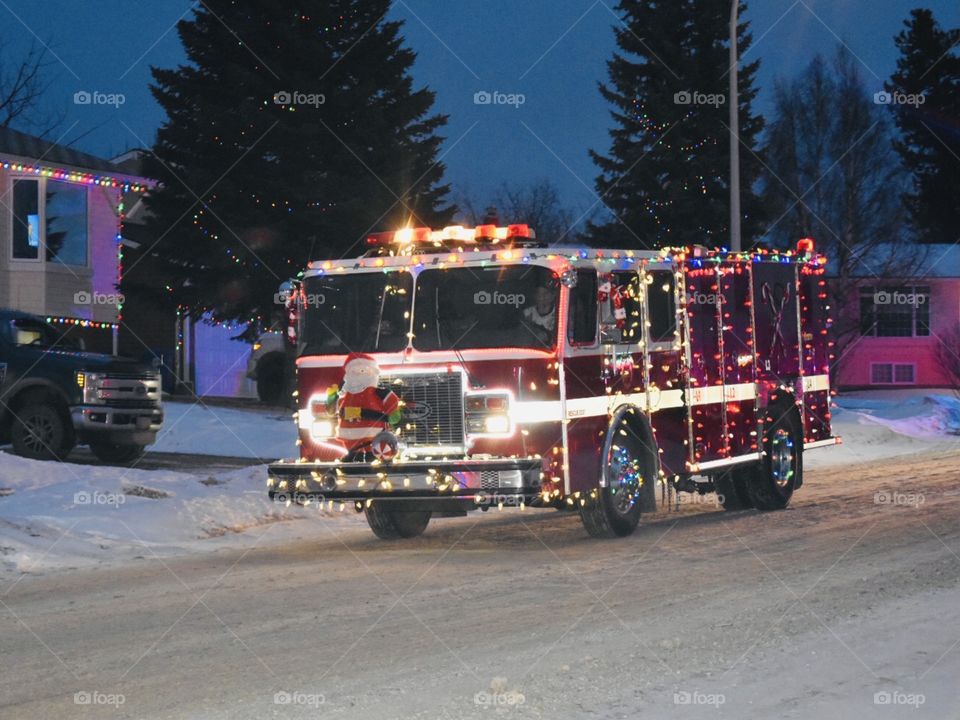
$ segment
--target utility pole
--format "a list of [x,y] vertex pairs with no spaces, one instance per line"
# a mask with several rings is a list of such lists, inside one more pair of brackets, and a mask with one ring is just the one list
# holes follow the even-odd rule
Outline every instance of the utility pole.
[[732,0],[730,26],[730,85],[728,102],[729,106],[730,156],[730,251],[737,252],[741,251],[741,232],[739,138],[738,45],[737,41],[739,0]]

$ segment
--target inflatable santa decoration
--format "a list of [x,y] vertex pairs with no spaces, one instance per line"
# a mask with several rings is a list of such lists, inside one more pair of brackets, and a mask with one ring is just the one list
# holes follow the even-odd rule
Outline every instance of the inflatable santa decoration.
[[370,452],[384,460],[395,454],[397,446],[396,438],[389,429],[397,426],[401,418],[400,399],[391,390],[379,388],[379,369],[375,359],[369,355],[361,353],[351,353],[345,361],[342,388],[332,387],[328,393],[328,404],[338,417],[337,436],[349,455]]

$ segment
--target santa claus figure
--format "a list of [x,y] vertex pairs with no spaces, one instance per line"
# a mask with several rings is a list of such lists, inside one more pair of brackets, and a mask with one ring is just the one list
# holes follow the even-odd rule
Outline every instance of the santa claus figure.
[[[379,388],[379,369],[375,359],[369,355],[361,353],[351,353],[344,363],[344,378],[341,388],[332,387],[328,394],[328,404],[338,417],[337,438],[346,449],[348,457],[375,451],[372,445],[375,438],[399,424],[401,413],[399,397],[390,390]],[[377,447],[385,446],[381,437]]]

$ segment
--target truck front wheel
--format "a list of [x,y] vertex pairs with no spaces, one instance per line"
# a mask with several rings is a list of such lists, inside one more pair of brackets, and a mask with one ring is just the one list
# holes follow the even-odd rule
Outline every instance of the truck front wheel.
[[11,441],[16,454],[28,458],[42,460],[62,460],[69,454],[73,446],[73,434],[66,417],[52,404],[36,402],[27,402],[23,407],[17,410],[11,432]]
[[102,462],[110,464],[128,465],[133,463],[143,457],[145,449],[143,445],[127,445],[114,443],[107,441],[90,442],[90,448],[94,455]]
[[431,511],[427,510],[404,509],[389,507],[388,503],[373,500],[364,510],[368,524],[376,536],[382,539],[390,539],[411,538],[421,535],[425,530],[431,518]]
[[594,490],[579,500],[581,519],[589,535],[598,538],[622,537],[632,534],[638,525],[643,505],[655,504],[654,490],[657,474],[657,467],[654,458],[655,449],[650,434],[642,431],[640,422],[630,417],[631,410],[619,412],[612,424],[604,448],[604,486]]

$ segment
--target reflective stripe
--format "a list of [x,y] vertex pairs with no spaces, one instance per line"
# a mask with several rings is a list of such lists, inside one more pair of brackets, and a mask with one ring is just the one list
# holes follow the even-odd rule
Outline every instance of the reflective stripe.
[[830,391],[830,378],[828,374],[818,375],[804,376],[802,379],[803,392],[807,392]]
[[701,462],[703,463],[687,463],[688,470],[695,473],[724,467],[760,461],[762,458],[762,453],[754,453],[750,454],[716,460]]
[[689,405],[695,406],[756,399],[757,395],[755,383],[744,383],[732,385],[721,385],[690,388],[690,394]]

